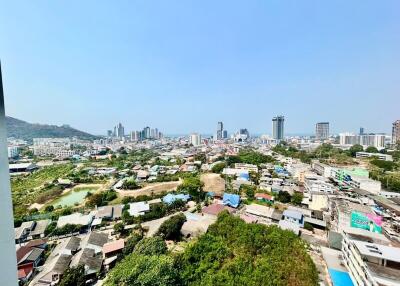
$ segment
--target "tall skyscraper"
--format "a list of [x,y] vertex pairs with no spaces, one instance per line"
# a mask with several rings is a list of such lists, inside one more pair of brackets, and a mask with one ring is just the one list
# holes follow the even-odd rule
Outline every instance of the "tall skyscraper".
[[329,137],[329,122],[320,122],[316,124],[316,139],[328,139]]
[[217,128],[216,139],[219,140],[223,139],[223,122],[218,122]]
[[359,135],[364,135],[365,130],[363,129],[365,128],[361,127],[360,126]]
[[227,130],[223,130],[223,139],[227,139],[228,138],[228,134]]
[[0,230],[0,251],[1,255],[0,268],[0,285],[18,285],[17,278],[17,263],[15,253],[15,246],[13,222],[13,214],[11,194],[10,180],[7,153],[7,141],[4,102],[3,88],[2,84],[1,65],[0,67],[0,191],[0,213],[1,217]]
[[114,131],[115,137],[122,138],[123,138],[125,134],[124,133],[124,128],[122,124],[120,123],[117,124],[119,125],[115,126]]
[[143,129],[144,135],[144,139],[150,139],[151,137],[151,131],[150,127],[146,126],[148,127],[146,127]]
[[283,140],[284,138],[284,116],[277,116],[272,119],[272,123],[273,137],[275,140]]
[[392,144],[400,144],[400,120],[396,120],[393,124],[392,129]]

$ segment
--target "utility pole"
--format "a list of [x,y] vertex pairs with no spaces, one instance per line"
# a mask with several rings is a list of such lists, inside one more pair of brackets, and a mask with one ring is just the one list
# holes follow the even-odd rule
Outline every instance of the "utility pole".
[[18,285],[17,277],[16,254],[14,237],[13,214],[9,170],[8,160],[6,126],[5,118],[4,97],[2,81],[1,64],[0,62],[0,218],[0,252],[1,256],[0,263],[0,285],[9,286],[14,286]]

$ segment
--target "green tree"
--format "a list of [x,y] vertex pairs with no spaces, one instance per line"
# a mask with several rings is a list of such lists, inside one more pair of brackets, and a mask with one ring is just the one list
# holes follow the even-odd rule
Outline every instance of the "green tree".
[[205,194],[202,190],[204,183],[200,180],[199,176],[191,176],[184,178],[184,179],[182,184],[178,186],[177,191],[179,192],[183,192],[189,194],[194,200],[199,201],[203,200],[205,198]]
[[125,228],[123,223],[121,222],[117,223],[116,223],[113,228],[115,233],[117,233],[121,235],[124,235],[125,233]]
[[241,193],[245,193],[247,198],[250,199],[254,199],[255,194],[256,190],[256,187],[252,185],[241,185],[240,187],[240,191]]
[[45,208],[45,212],[50,212],[54,211],[54,206],[52,205],[47,205]]
[[68,268],[64,273],[58,285],[63,286],[85,286],[85,269],[83,265],[79,265],[79,266],[71,268]]
[[291,200],[291,195],[286,191],[280,191],[276,197],[276,200],[283,203],[289,203]]
[[158,255],[165,254],[167,251],[167,247],[165,242],[161,237],[157,236],[149,238],[147,238],[140,240],[133,251],[137,254],[148,255]]
[[225,162],[221,162],[216,164],[212,167],[211,171],[214,173],[216,173],[220,174],[226,166],[226,163]]
[[143,239],[143,236],[139,234],[135,233],[133,233],[127,240],[124,247],[123,252],[123,253],[125,256],[131,254],[134,250],[139,241]]
[[286,285],[307,286],[318,285],[318,273],[303,241],[292,232],[283,230],[276,226],[267,226],[259,224],[247,224],[239,218],[231,215],[227,212],[221,212],[216,223],[209,227],[208,232],[199,238],[197,242],[188,245],[183,253],[178,254],[176,263],[183,285],[228,285],[232,286],[237,285],[256,286],[273,285],[282,286]]
[[372,146],[368,146],[365,151],[365,152],[372,153],[379,153],[378,149],[376,147]]
[[117,285],[124,286],[174,286],[179,284],[179,278],[178,273],[174,265],[174,260],[172,257],[165,255],[141,255],[133,253],[120,262],[108,275],[104,285],[107,286],[113,286]]
[[293,196],[291,198],[291,202],[296,205],[300,205],[302,202],[304,195],[303,197],[303,193],[299,192],[294,192]]
[[357,144],[355,145],[354,145],[351,147],[350,148],[348,151],[348,153],[351,155],[349,156],[355,157],[357,152],[361,152],[363,151],[363,147],[361,145]]
[[172,216],[167,220],[162,223],[157,233],[157,235],[158,235],[167,240],[171,240],[178,241],[181,237],[181,232],[180,232],[183,225],[186,221],[186,216],[182,213],[180,213],[180,214]]
[[131,179],[125,180],[122,185],[122,189],[131,190],[133,190],[141,188],[141,186],[137,184],[135,180],[132,177]]

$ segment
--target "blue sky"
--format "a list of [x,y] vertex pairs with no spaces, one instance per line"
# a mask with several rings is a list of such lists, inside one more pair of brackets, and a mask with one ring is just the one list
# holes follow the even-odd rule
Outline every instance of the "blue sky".
[[317,121],[329,121],[333,132],[356,131],[361,125],[371,132],[389,132],[393,121],[400,118],[400,1],[371,1],[367,0],[343,1],[159,1],[3,1],[0,11],[0,58],[2,63],[6,110],[6,114],[31,122],[61,124],[66,123],[77,128],[97,134],[104,133],[119,121],[129,130],[139,129],[146,125],[157,127],[166,133],[213,132],[221,119],[230,133],[246,126],[253,133],[271,133],[271,118],[278,114],[286,115],[286,132],[291,133],[312,133]]

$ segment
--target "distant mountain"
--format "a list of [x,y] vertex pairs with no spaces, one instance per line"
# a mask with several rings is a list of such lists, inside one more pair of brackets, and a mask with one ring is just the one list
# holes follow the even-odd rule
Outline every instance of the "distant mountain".
[[87,139],[92,140],[98,138],[98,137],[79,130],[73,128],[67,125],[58,126],[54,125],[40,124],[34,124],[23,121],[12,117],[6,116],[7,136],[25,140],[30,141],[34,138],[42,138],[51,137],[55,138],[76,137],[80,139]]

